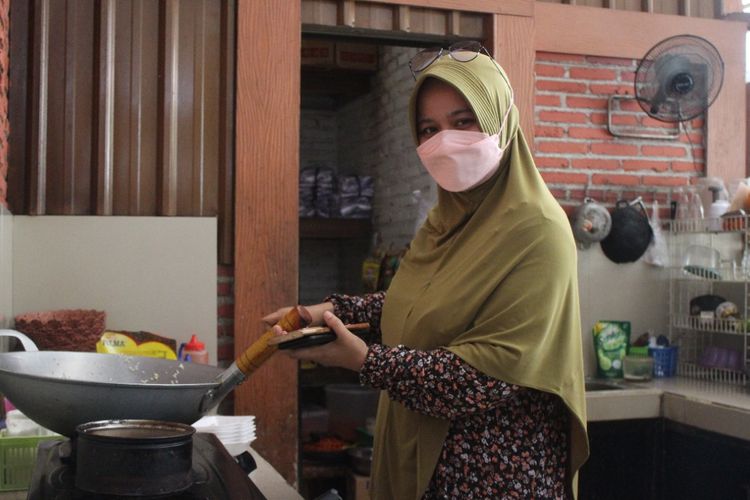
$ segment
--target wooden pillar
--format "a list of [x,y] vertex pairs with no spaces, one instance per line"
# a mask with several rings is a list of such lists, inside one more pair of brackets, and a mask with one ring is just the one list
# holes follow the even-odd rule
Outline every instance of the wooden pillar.
[[514,91],[514,102],[519,111],[522,131],[528,142],[532,143],[534,135],[534,74],[535,52],[534,40],[535,36],[535,23],[533,15],[529,16],[496,14],[494,18],[491,32],[493,39],[491,43],[495,57],[507,74]]
[[[298,288],[298,190],[301,18],[299,0],[254,0],[237,2],[237,37],[235,243],[235,353],[239,354],[264,332],[260,317],[279,307],[296,303]],[[235,391],[235,413],[257,415],[258,439],[253,446],[291,483],[296,483],[297,447],[297,364],[286,357],[276,354]]]

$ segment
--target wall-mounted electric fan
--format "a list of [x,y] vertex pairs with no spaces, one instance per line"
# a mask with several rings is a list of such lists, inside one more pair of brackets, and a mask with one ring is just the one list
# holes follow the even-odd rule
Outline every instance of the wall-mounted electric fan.
[[692,119],[702,114],[715,100],[722,86],[723,80],[724,63],[717,49],[705,39],[694,35],[679,35],[665,39],[650,49],[640,62],[636,71],[635,82],[636,99],[644,111],[655,119],[667,122],[680,122]]
[[679,123],[690,120],[704,113],[717,97],[723,84],[724,63],[717,49],[704,38],[693,35],[684,34],[667,38],[658,43],[649,50],[639,63],[635,75],[635,99],[643,110],[651,117],[658,120],[678,124],[673,134],[662,135],[620,131],[612,126],[612,115],[613,103],[619,99],[633,99],[628,96],[610,96],[608,109],[609,113],[608,126],[610,133],[617,136],[664,139],[676,139],[679,135]]

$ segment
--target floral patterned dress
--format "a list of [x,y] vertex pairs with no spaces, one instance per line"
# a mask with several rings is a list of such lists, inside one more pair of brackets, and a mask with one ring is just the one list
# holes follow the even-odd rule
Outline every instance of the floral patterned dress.
[[[476,370],[450,351],[443,349],[421,351],[399,346],[390,347],[379,344],[370,344],[363,369],[359,373],[360,383],[387,391],[390,398],[417,412],[451,421],[450,428],[424,499],[569,498],[566,486],[568,426],[568,412],[558,396],[494,379]],[[334,303],[334,313],[345,322],[369,322],[372,329],[378,329],[385,292],[360,296],[332,295],[326,299]]]

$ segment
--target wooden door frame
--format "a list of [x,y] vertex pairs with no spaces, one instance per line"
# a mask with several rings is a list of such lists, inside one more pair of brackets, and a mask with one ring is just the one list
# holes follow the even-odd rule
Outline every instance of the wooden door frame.
[[[237,49],[235,227],[235,349],[238,354],[263,333],[261,316],[279,307],[295,303],[298,298],[298,175],[299,153],[301,13],[300,0],[259,1],[237,2]],[[258,439],[254,446],[290,483],[296,484],[298,419],[296,362],[277,354],[235,390],[235,413],[257,415]],[[533,69],[533,43],[528,39],[523,43],[512,38],[533,28],[534,0],[384,0],[390,4],[482,12],[492,16],[493,38],[491,42],[493,53],[506,52],[502,60],[517,90],[516,105],[529,112],[533,107],[533,72],[527,75],[529,68]],[[520,80],[532,82],[531,86],[519,92]],[[528,127],[533,114],[523,117]]]

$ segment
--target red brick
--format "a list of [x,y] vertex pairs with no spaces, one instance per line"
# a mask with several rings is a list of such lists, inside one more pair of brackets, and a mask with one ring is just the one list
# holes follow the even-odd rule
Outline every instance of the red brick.
[[600,80],[615,80],[617,75],[616,70],[599,68],[583,67],[574,67],[576,68],[571,68],[569,74],[571,79]]
[[679,130],[675,123],[666,122],[659,120],[653,118],[647,115],[643,115],[641,119],[641,123],[645,126],[651,128],[670,129],[675,131]]
[[576,159],[572,160],[572,168],[577,169],[589,169],[612,170],[620,168],[620,160],[585,158],[583,159]]
[[625,82],[634,82],[635,80],[635,71],[622,71],[621,70],[619,80]]
[[217,344],[217,357],[218,361],[226,361],[234,359],[234,344]]
[[585,56],[569,54],[553,53],[540,51],[536,53],[536,61],[559,62],[572,62],[581,63],[585,62]]
[[688,161],[681,162],[677,162],[673,161],[671,164],[671,170],[675,172],[703,172],[704,167],[701,162],[686,162]]
[[234,275],[234,271],[233,266],[220,265],[218,268],[218,276],[231,277],[235,276]]
[[566,99],[566,105],[570,108],[577,108],[600,109],[607,109],[607,99],[586,97],[578,97],[568,96]]
[[558,138],[564,136],[564,128],[551,126],[537,125],[534,129],[534,133],[536,137],[556,137]]
[[587,174],[566,173],[542,171],[540,173],[547,184],[585,184],[588,179]]
[[579,123],[585,123],[589,120],[585,113],[581,113],[562,111],[541,111],[539,114],[540,121],[545,122]]
[[681,186],[685,184],[685,179],[681,177],[675,177],[647,176],[643,176],[642,180],[644,185],[653,186]]
[[563,77],[565,74],[565,68],[561,66],[555,65],[539,64],[535,64],[535,74],[539,76],[552,77]]
[[598,185],[606,184],[607,185],[611,185],[632,186],[640,184],[640,180],[638,176],[615,174],[592,174],[592,183]]
[[567,168],[569,164],[569,160],[564,157],[540,157],[535,159],[535,163],[538,168]]
[[624,160],[623,163],[623,168],[628,171],[639,170],[649,170],[656,171],[660,172],[669,170],[671,166],[670,162],[664,161],[632,160]]
[[626,99],[620,99],[616,101],[617,105],[616,107],[619,111],[623,111],[636,112],[640,114],[644,112],[641,107],[636,100]]
[[591,145],[591,152],[595,154],[618,156],[635,156],[638,152],[638,147],[635,145],[612,143],[596,143]]
[[704,135],[701,133],[686,134],[681,134],[679,139],[681,143],[696,145],[703,145]]
[[567,192],[563,189],[558,189],[550,188],[549,190],[554,197],[559,200],[565,198],[565,193]]
[[693,128],[703,128],[705,123],[703,118],[699,117],[694,119],[690,121],[689,125]]
[[538,79],[535,84],[537,90],[544,91],[550,91],[566,93],[585,93],[587,89],[587,83],[565,81],[551,80],[540,80]]
[[705,155],[705,149],[703,148],[693,148],[692,152],[692,156],[697,159],[704,159]]
[[641,147],[641,154],[648,156],[657,156],[678,157],[682,157],[686,156],[686,152],[685,148],[681,147],[657,146],[651,146],[645,145]]
[[612,94],[628,95],[628,94],[632,95],[634,92],[632,85],[622,84],[597,84],[593,83],[589,85],[589,89],[592,94],[601,95],[606,95],[608,96]]
[[592,64],[611,65],[627,67],[635,67],[635,61],[631,59],[627,58],[601,57],[602,56],[586,56],[586,61]]
[[559,95],[545,95],[537,94],[534,99],[536,106],[548,106],[561,107],[561,99]]
[[600,125],[607,125],[607,113],[605,112],[601,113],[597,112],[592,112],[589,116],[589,120],[591,124]]
[[613,137],[606,128],[588,128],[572,127],[568,129],[568,136],[572,138],[577,138],[596,139],[607,140]]
[[636,115],[616,114],[611,115],[611,121],[613,125],[620,125],[639,126],[639,120]]
[[232,291],[232,284],[230,283],[219,283],[217,286],[217,295],[221,297],[231,297],[233,292]]
[[220,304],[218,307],[218,316],[222,318],[232,318],[234,315],[234,304],[229,303],[227,304]]
[[539,141],[536,145],[536,147],[539,152],[548,153],[575,154],[585,154],[588,150],[588,143],[576,143],[561,141]]

